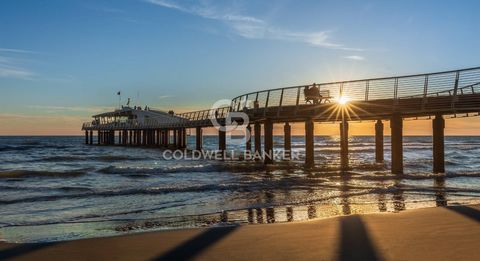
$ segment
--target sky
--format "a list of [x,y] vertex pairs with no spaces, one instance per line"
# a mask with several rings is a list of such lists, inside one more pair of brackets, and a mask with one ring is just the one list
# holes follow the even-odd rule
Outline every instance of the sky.
[[[2,0],[0,4],[0,135],[64,135],[79,134],[82,122],[89,121],[92,114],[112,109],[120,103],[116,92],[121,91],[122,105],[130,97],[134,104],[179,112],[208,108],[219,99],[231,98],[252,91],[302,84],[432,72],[480,66],[480,28],[478,20],[479,1],[303,1],[286,0],[270,1],[113,0],[51,0],[47,1],[25,0]],[[479,135],[480,118],[447,120],[446,132],[450,135]],[[416,121],[406,124],[405,133],[418,135],[431,134],[431,121]],[[354,130],[355,134],[372,134],[373,123],[364,123]],[[338,131],[335,125],[319,128],[317,133],[332,135]]]

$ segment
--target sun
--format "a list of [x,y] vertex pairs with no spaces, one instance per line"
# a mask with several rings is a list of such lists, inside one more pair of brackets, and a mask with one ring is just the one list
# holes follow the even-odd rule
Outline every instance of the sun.
[[344,96],[340,96],[337,101],[340,105],[346,105],[349,101],[350,99],[348,97]]

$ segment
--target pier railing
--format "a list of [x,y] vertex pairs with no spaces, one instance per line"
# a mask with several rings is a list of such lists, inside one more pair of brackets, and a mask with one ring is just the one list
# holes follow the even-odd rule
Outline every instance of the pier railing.
[[[417,111],[431,111],[444,110],[450,108],[454,114],[457,107],[461,106],[465,110],[471,111],[478,108],[478,96],[473,94],[480,94],[480,67],[433,73],[381,78],[315,84],[322,98],[319,103],[338,101],[342,97],[353,102],[361,102],[380,101],[381,105],[391,104],[393,108],[405,101],[415,101]],[[210,125],[207,121],[214,118],[223,119],[231,112],[242,111],[256,108],[261,109],[265,112],[274,107],[276,112],[282,112],[282,107],[293,106],[300,106],[312,104],[312,100],[305,96],[305,88],[312,85],[300,85],[288,87],[272,89],[248,93],[237,97],[232,100],[230,106],[182,113],[171,115],[171,118],[149,118],[142,121],[130,120],[118,122],[102,123],[88,122],[83,124],[83,129],[127,129],[150,128],[162,128],[195,126],[201,123],[206,126]]]
[[82,129],[98,128],[105,129],[129,129],[152,128],[178,127],[182,127],[182,126],[189,122],[196,121],[202,121],[209,120],[214,118],[221,119],[226,117],[230,111],[230,107],[219,107],[221,108],[213,109],[201,110],[197,111],[181,113],[172,115],[171,118],[162,118],[160,122],[158,119],[152,118],[145,119],[141,121],[134,119],[124,121],[116,122],[103,123],[87,122],[82,124]]
[[230,107],[221,107],[219,108],[213,109],[209,109],[197,111],[181,113],[180,114],[176,114],[176,116],[192,121],[206,120],[214,118],[225,118],[228,114],[230,111]]
[[[315,84],[319,89],[322,96],[327,92],[330,99],[334,101],[344,97],[350,101],[368,101],[388,99],[395,101],[396,100],[411,98],[422,98],[426,103],[429,97],[448,96],[454,97],[460,95],[480,93],[480,67],[466,69],[433,73],[381,78],[325,83]],[[234,98],[231,105],[233,111],[241,111],[245,109],[250,109],[255,107],[262,108],[305,105],[309,103],[304,94],[305,87],[312,85],[302,85],[298,86],[286,87],[248,93]]]

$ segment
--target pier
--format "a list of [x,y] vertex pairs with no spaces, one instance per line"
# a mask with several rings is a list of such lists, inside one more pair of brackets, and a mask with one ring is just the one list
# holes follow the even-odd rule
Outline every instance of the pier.
[[[96,144],[103,145],[145,146],[171,148],[186,148],[187,129],[194,129],[196,134],[195,149],[202,150],[202,128],[213,127],[212,118],[222,125],[243,121],[234,115],[241,112],[248,116],[249,122],[247,129],[251,130],[253,125],[253,149],[255,153],[265,153],[269,156],[273,149],[273,124],[284,124],[284,150],[291,150],[291,123],[305,123],[305,167],[314,167],[314,147],[315,123],[330,123],[339,125],[340,133],[340,147],[339,160],[342,169],[350,169],[348,148],[349,122],[370,121],[375,125],[375,158],[377,163],[384,163],[384,122],[389,120],[391,135],[391,173],[402,174],[404,170],[403,157],[403,120],[408,119],[427,119],[432,121],[433,151],[433,172],[440,173],[445,171],[444,140],[445,118],[461,116],[478,116],[480,111],[480,67],[466,69],[423,74],[315,84],[319,95],[312,99],[307,91],[312,85],[304,85],[264,90],[241,95],[232,99],[230,106],[212,109],[181,113],[165,112],[155,110],[124,107],[118,110],[92,116],[95,120],[83,124],[86,144],[94,144],[93,135],[97,136]],[[218,134],[219,151],[226,151],[226,133],[221,129]],[[252,151],[252,139],[247,139],[245,149]],[[274,164],[274,158],[265,157],[264,164]],[[263,128],[263,146],[261,137]]]

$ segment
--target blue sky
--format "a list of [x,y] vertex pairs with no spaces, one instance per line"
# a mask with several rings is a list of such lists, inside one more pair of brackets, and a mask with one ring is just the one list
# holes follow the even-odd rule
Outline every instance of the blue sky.
[[123,98],[130,97],[137,103],[163,109],[174,108],[178,111],[207,108],[217,99],[230,98],[251,91],[306,83],[426,72],[479,66],[480,27],[478,17],[479,1],[265,1],[190,1],[156,0],[81,1],[69,0],[29,1],[5,0],[0,3],[0,120],[31,119],[32,122],[45,120],[63,124],[62,119],[73,126],[93,113],[119,104],[115,93],[121,89]]

